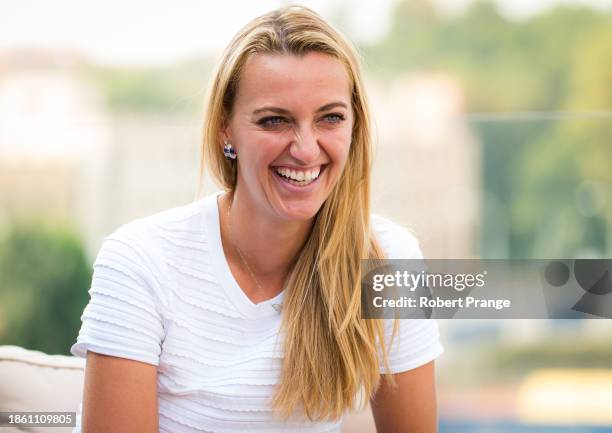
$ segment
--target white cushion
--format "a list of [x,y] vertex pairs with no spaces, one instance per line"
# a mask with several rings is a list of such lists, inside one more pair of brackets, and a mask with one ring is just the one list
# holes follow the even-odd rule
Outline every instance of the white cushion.
[[[85,359],[62,355],[49,355],[43,352],[30,350],[17,346],[6,346],[0,346],[0,412],[18,411],[73,412],[77,411],[82,395],[85,363]],[[72,427],[52,427],[53,433],[68,433],[72,432]],[[40,433],[52,431],[49,427],[31,427],[26,431]],[[1,433],[16,433],[22,431],[15,427],[0,427]]]

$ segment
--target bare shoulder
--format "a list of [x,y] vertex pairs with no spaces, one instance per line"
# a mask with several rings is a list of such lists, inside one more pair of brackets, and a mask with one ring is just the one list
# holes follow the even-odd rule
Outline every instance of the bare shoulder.
[[82,431],[89,433],[105,433],[134,432],[151,433],[159,431],[159,427],[157,399],[157,369],[155,365],[134,360],[99,354],[88,350],[84,384],[82,422]]

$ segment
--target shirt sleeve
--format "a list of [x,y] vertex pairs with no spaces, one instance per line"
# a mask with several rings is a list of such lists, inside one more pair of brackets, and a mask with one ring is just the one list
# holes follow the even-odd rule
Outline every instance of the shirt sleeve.
[[[393,339],[391,339],[394,323],[394,319],[385,319],[385,343],[388,355],[390,373],[397,373],[413,369],[423,365],[435,359],[445,351],[441,345],[438,324],[434,319],[398,319],[398,329]],[[374,216],[372,220],[377,238],[388,259],[422,259],[423,257],[418,241],[407,229],[385,218]],[[382,352],[381,354],[380,373],[388,373],[382,361]]]
[[142,234],[134,229],[133,222],[123,226],[104,239],[93,266],[93,277],[89,291],[90,299],[81,316],[82,324],[75,344],[71,345],[70,352],[75,356],[85,358],[88,350],[97,353],[135,360],[158,366],[164,333],[162,309],[156,293],[160,285],[150,270],[151,266],[141,240]]

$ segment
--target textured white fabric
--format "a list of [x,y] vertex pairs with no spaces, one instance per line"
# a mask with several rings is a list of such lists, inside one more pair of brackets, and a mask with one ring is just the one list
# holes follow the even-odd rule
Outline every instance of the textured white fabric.
[[[224,255],[221,243],[217,192],[187,205],[171,209],[124,225],[105,238],[95,261],[89,301],[82,315],[82,325],[76,342],[71,348],[71,354],[85,358],[87,350],[103,354],[136,360],[158,366],[158,388],[160,432],[184,433],[205,432],[227,433],[258,432],[340,432],[340,422],[308,422],[296,419],[286,423],[273,418],[269,402],[279,378],[282,356],[281,314],[276,309],[283,299],[284,291],[272,299],[255,304],[246,296],[233,277]],[[436,321],[430,320],[401,320],[399,336],[390,351],[390,365],[393,372],[405,371],[427,363],[442,353]],[[420,258],[421,254],[417,241],[407,230],[384,218],[373,216],[373,226],[379,242],[390,258]],[[79,406],[75,433],[80,432],[81,410]]]

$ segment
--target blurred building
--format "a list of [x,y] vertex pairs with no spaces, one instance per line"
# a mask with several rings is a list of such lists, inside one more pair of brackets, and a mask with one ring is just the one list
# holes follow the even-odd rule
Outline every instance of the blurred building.
[[52,53],[36,50],[25,50],[0,55],[0,216],[4,221],[10,218],[31,219],[42,217],[51,218],[76,224],[80,223],[79,219],[81,198],[79,180],[83,155],[91,154],[101,136],[83,125],[100,115],[95,94],[76,78],[79,58],[69,53]]
[[115,228],[136,218],[143,217],[176,206],[188,203],[193,200],[197,181],[198,165],[199,126],[189,119],[152,116],[113,116],[109,121],[109,138],[100,160],[90,160],[91,171],[85,184],[89,190],[83,194],[89,201],[84,208],[97,209],[89,217],[89,221],[97,220],[99,229],[95,237],[100,238],[109,233]]
[[83,65],[79,58],[68,53],[61,54],[36,51],[0,55],[0,219],[29,218],[43,216],[74,224],[82,234],[91,258],[95,254],[103,237],[129,220],[192,201],[196,186],[198,165],[199,123],[183,117],[135,116],[112,115],[105,110],[102,96],[82,79],[78,69]]
[[373,193],[373,203],[375,211],[387,215],[415,232],[426,257],[433,258],[472,258],[476,253],[481,214],[480,208],[481,178],[480,144],[470,132],[464,120],[464,96],[461,86],[451,78],[443,75],[426,75],[428,76],[402,77],[383,87],[380,83],[368,83],[377,126],[378,146],[375,162]]

